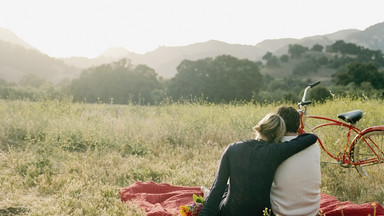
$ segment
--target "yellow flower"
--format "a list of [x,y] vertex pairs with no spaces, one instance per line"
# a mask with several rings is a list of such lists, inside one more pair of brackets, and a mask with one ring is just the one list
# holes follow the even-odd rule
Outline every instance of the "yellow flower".
[[187,206],[180,206],[180,209],[182,210],[179,211],[181,216],[187,216],[187,214],[185,213],[189,212],[189,207]]

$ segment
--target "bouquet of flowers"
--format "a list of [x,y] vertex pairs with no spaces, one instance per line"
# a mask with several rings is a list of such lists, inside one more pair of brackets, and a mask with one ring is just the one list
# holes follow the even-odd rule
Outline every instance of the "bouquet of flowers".
[[202,208],[204,200],[205,199],[201,196],[198,196],[194,194],[193,195],[193,199],[194,203],[191,205],[184,205],[180,206],[180,209],[182,210],[179,211],[181,216],[197,216]]

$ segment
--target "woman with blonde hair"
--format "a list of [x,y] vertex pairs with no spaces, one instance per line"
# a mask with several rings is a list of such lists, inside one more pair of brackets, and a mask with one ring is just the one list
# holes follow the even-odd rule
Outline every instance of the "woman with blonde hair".
[[270,142],[276,143],[280,141],[285,134],[286,132],[286,128],[284,120],[278,115],[274,114],[267,114],[261,121],[257,123],[257,124],[253,129],[256,133],[256,140],[264,140]]
[[275,172],[278,166],[286,159],[316,142],[317,138],[314,134],[303,134],[288,142],[278,143],[284,135],[286,129],[284,121],[281,117],[275,114],[268,114],[253,128],[256,133],[256,139],[233,143],[227,147],[222,156],[217,175],[202,209],[198,216],[214,216],[218,215],[225,216],[230,216],[239,215],[243,216],[252,215],[263,215],[263,210],[267,209],[271,209],[270,198],[270,191]]

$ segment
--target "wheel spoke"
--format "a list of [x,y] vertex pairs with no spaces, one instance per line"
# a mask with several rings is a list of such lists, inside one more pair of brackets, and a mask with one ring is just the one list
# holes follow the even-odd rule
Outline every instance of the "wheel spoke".
[[352,145],[352,151],[353,163],[362,163],[355,166],[356,170],[358,171],[360,175],[370,176],[376,173],[382,172],[384,159],[383,146],[384,148],[384,131],[371,131],[366,133]]

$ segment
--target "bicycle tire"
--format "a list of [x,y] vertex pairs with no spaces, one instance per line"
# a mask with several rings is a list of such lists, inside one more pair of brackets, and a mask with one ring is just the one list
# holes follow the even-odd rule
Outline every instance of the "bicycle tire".
[[379,164],[384,162],[384,130],[381,129],[377,130],[369,131],[362,134],[361,137],[356,140],[351,147],[351,154],[353,163],[357,163],[368,162],[364,164],[356,164],[355,168],[361,176],[370,176],[377,172],[381,172],[380,168],[384,170],[383,164]]

